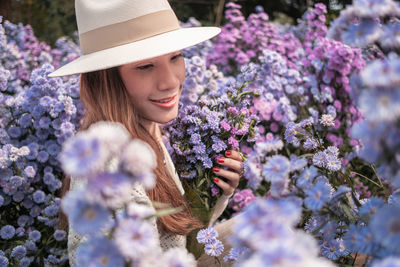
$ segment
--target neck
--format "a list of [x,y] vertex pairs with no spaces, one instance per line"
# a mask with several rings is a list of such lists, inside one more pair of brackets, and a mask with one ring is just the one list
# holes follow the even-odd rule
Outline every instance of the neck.
[[141,122],[142,126],[148,131],[148,133],[154,137],[155,137],[156,140],[159,140],[161,137],[161,132],[158,123],[144,119],[142,119]]

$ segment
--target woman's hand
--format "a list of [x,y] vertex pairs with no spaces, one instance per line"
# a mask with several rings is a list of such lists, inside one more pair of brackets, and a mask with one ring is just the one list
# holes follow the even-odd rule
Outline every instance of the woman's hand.
[[239,183],[239,181],[243,174],[243,164],[242,166],[243,159],[241,153],[237,151],[231,150],[225,151],[225,157],[220,157],[217,161],[219,165],[224,166],[229,168],[229,170],[224,169],[217,167],[213,167],[213,172],[217,175],[226,179],[225,181],[217,177],[214,178],[214,182],[223,190],[223,194],[227,196],[233,194]]

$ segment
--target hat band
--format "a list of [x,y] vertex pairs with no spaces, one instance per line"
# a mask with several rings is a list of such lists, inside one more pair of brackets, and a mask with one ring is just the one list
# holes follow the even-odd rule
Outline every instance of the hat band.
[[175,30],[180,28],[179,22],[175,14],[172,10],[162,10],[135,18],[130,20],[102,27],[83,33],[79,35],[81,49],[83,55],[130,43],[148,38],[156,35]]

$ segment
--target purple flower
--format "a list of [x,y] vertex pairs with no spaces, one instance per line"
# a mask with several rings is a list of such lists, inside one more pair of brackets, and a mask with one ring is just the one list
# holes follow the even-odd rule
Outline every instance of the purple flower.
[[201,137],[198,133],[194,133],[196,134],[191,135],[190,139],[191,143],[197,145],[201,143]]
[[210,243],[205,244],[205,248],[204,248],[207,255],[213,256],[215,257],[220,256],[224,249],[224,247],[221,241],[217,240],[214,240]]
[[342,34],[343,42],[349,45],[359,47],[365,47],[368,45],[373,43],[379,39],[382,33],[378,23],[372,19],[364,19],[358,23],[349,25],[346,30]]
[[7,266],[9,265],[9,261],[8,258],[2,255],[0,255],[0,266]]
[[239,143],[235,138],[231,136],[231,137],[228,138],[228,142],[232,147],[233,149],[237,149],[239,147]]
[[41,203],[45,201],[45,193],[43,191],[39,190],[38,190],[34,192],[32,196],[34,201],[37,203]]
[[149,253],[157,248],[159,242],[157,234],[152,226],[148,223],[143,221],[143,222],[130,219],[125,219],[120,221],[115,231],[115,241],[119,249],[124,256],[130,259],[135,260],[139,260],[145,253]]
[[41,237],[41,233],[39,231],[35,230],[33,230],[33,231],[29,233],[29,237],[32,241],[36,242],[40,241]]
[[67,236],[65,231],[63,230],[56,230],[53,235],[54,239],[58,241],[62,241],[65,240],[66,236]]
[[208,228],[200,230],[197,234],[197,240],[199,243],[206,244],[213,242],[218,236],[218,232],[214,229],[212,227],[208,227]]
[[108,225],[109,221],[110,211],[96,203],[94,204],[88,203],[82,190],[78,190],[69,192],[64,198],[62,202],[62,206],[63,210],[68,216],[71,223],[71,227],[78,233],[82,235],[86,234],[87,235],[94,234],[98,233],[99,230]]
[[60,155],[60,161],[65,172],[70,175],[80,177],[88,176],[90,173],[95,172],[99,168],[104,165],[106,157],[107,156],[99,140],[96,138],[85,135],[81,135],[77,134],[75,138],[68,141],[65,145]]
[[0,230],[0,234],[1,238],[6,240],[10,239],[14,236],[15,232],[15,228],[11,225],[5,225],[7,226],[3,226]]
[[268,157],[267,163],[263,165],[262,169],[262,173],[265,178],[267,181],[276,182],[282,180],[286,180],[288,177],[290,170],[290,161],[285,157],[280,155],[276,155],[269,158]]
[[27,166],[24,170],[25,173],[27,177],[32,178],[36,175],[36,173],[35,169],[31,166]]
[[325,159],[325,166],[328,170],[332,171],[336,171],[340,170],[341,166],[341,162],[340,161],[336,156],[332,155],[327,155]]
[[116,267],[124,267],[124,259],[117,248],[113,242],[104,237],[98,237],[89,240],[88,242],[77,248],[76,255],[76,262],[77,266],[93,266]]
[[326,165],[326,153],[322,152],[320,152],[316,153],[313,157],[313,164],[316,166],[321,167],[325,167]]
[[227,148],[226,144],[221,140],[217,137],[215,136],[211,136],[211,138],[213,142],[212,148],[216,153],[220,153],[222,151],[226,150]]
[[221,121],[220,124],[222,128],[226,131],[230,131],[231,127],[226,121]]
[[[398,215],[400,211],[400,207],[394,206],[386,206],[379,209],[376,213],[371,220],[371,225],[370,223],[371,230],[374,234],[375,240],[384,246],[391,248],[400,248],[400,232],[398,231],[398,227],[400,224],[400,218]],[[393,249],[396,251],[397,249]]]
[[334,239],[322,245],[321,253],[326,257],[332,260],[336,260],[340,258],[341,257],[348,255],[349,253],[345,248],[343,242],[343,240],[339,239]]
[[317,148],[319,145],[317,141],[313,138],[307,138],[303,145],[304,148],[308,150],[312,150]]
[[305,205],[308,209],[316,211],[321,209],[325,203],[329,200],[330,196],[330,191],[331,187],[330,186],[326,184],[321,182],[317,182],[313,187],[309,188],[306,192],[307,197],[305,198],[304,203]]
[[20,260],[24,257],[25,257],[26,253],[26,250],[25,246],[18,245],[20,246],[17,246],[13,248],[11,253],[11,257],[16,258]]

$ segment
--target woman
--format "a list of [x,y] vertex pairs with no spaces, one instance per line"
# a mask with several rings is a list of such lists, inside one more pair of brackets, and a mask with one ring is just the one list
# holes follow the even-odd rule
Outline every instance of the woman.
[[[186,208],[181,212],[160,218],[153,224],[159,233],[161,247],[165,249],[177,246],[185,247],[185,236],[194,229],[204,227],[190,212],[187,202],[183,196],[184,192],[171,160],[161,140],[160,124],[169,122],[177,116],[179,99],[185,78],[185,65],[181,50],[210,38],[219,33],[219,29],[214,27],[180,28],[177,18],[166,0],[126,0],[110,1],[76,0],[75,4],[82,56],[51,74],[52,77],[81,73],[80,95],[85,109],[82,130],[99,121],[110,121],[122,123],[134,138],[139,138],[150,144],[157,156],[157,167],[155,171],[157,180],[155,188],[147,192],[139,185],[132,189],[132,201],[151,205],[151,201],[167,203],[174,207],[182,206]],[[211,221],[216,220],[225,208],[228,200],[238,185],[242,168],[240,154],[236,151],[227,151],[225,157],[217,164],[228,167],[229,171],[216,166],[215,171],[223,180],[216,177],[213,181],[223,190],[223,195],[218,201]],[[70,265],[74,265],[74,251],[83,239],[70,228],[69,236]],[[76,180],[71,178],[71,191],[80,186]]]

